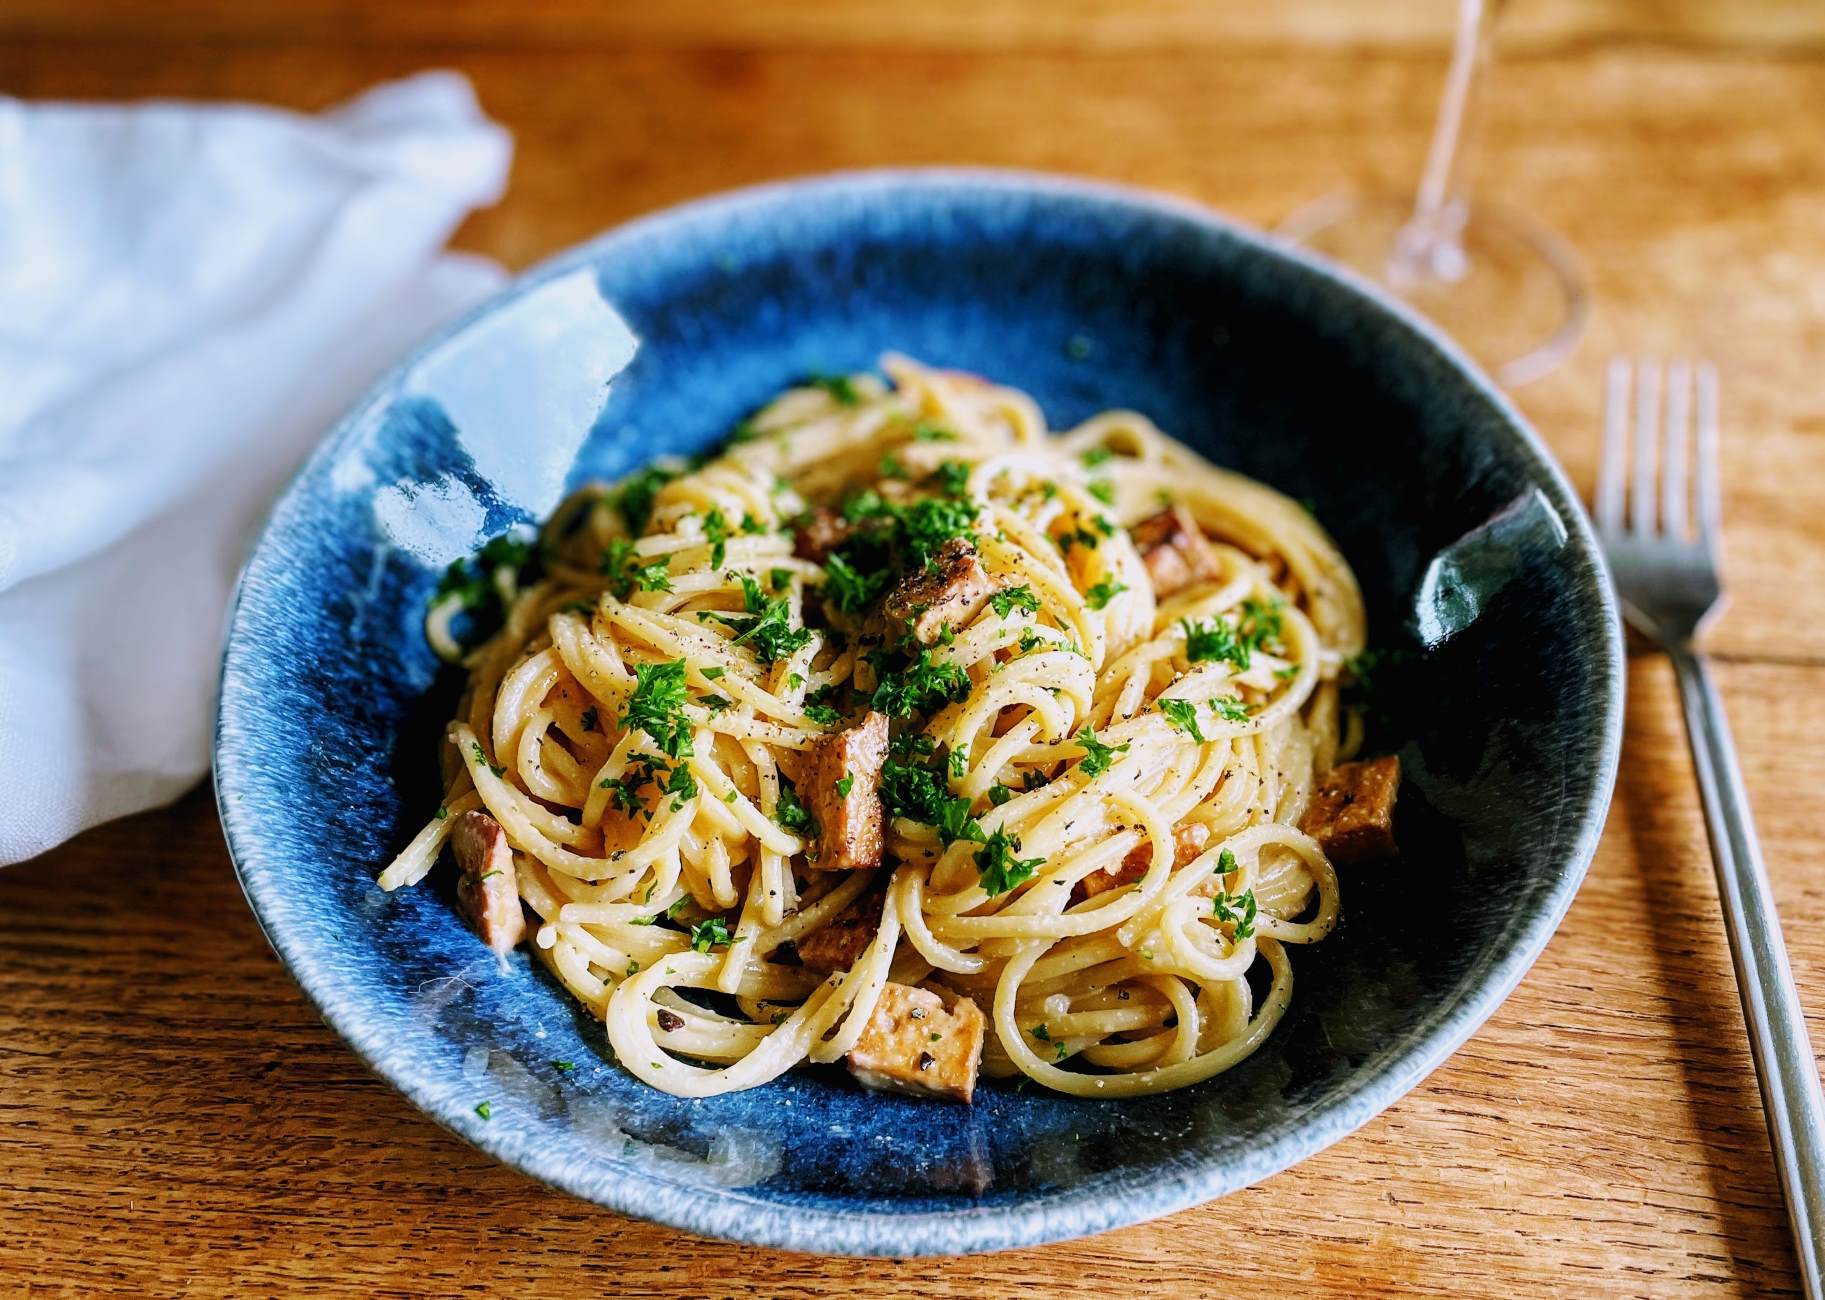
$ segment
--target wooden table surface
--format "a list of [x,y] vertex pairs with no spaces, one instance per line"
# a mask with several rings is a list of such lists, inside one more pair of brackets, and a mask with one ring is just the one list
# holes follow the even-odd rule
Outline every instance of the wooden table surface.
[[[469,1150],[372,1077],[319,1021],[267,948],[236,887],[208,795],[95,831],[35,862],[0,872],[0,1294],[993,1295],[1586,1295],[1787,1294],[1796,1284],[1670,675],[1660,661],[1633,662],[1624,765],[1606,835],[1572,913],[1520,989],[1451,1061],[1358,1134],[1254,1188],[1162,1221],[1059,1246],[960,1260],[855,1263],[723,1245],[632,1221],[545,1189]],[[1406,184],[1424,148],[1452,6],[1444,0],[1135,0],[676,0],[668,4],[195,0],[173,8],[128,0],[10,0],[0,8],[0,90],[28,96],[257,98],[317,109],[380,79],[429,66],[460,67],[519,143],[508,199],[465,225],[457,242],[518,267],[631,215],[714,189],[794,173],[880,163],[965,162],[1070,170],[1176,191],[1263,225],[1338,183]],[[1825,1038],[1825,420],[1825,14],[1802,3],[1517,0],[1491,99],[1482,191],[1552,223],[1580,249],[1596,295],[1591,333],[1569,366],[1516,396],[1583,487],[1593,476],[1602,365],[1614,350],[1704,352],[1723,371],[1730,610],[1712,639],[1816,1043]]]

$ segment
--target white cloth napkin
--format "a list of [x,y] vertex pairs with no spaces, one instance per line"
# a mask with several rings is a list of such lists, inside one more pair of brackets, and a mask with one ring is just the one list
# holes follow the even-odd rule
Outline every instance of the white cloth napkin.
[[512,149],[508,135],[482,115],[465,79],[433,72],[382,86],[316,117],[245,105],[0,103],[0,864],[31,857],[91,824],[175,799],[206,771],[224,607],[250,537],[271,499],[312,443],[382,370],[423,334],[499,286],[504,273],[489,261],[439,252],[467,212],[500,197]]

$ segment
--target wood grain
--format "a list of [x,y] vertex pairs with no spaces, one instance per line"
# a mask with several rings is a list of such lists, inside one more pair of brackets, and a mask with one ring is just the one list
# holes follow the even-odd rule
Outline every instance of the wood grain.
[[[1161,1222],[1059,1247],[967,1260],[857,1265],[704,1242],[596,1210],[497,1167],[419,1116],[339,1046],[278,967],[239,896],[207,797],[99,830],[34,863],[0,873],[0,1294],[361,1294],[874,1295],[1127,1294],[1733,1295],[1790,1293],[1794,1280],[1669,675],[1647,659],[1634,664],[1626,764],[1606,837],[1579,901],[1535,970],[1487,1027],[1419,1089],[1352,1138],[1256,1188]],[[125,0],[12,0],[0,9],[0,90],[28,95],[248,97],[313,109],[420,66],[459,66],[520,144],[509,198],[465,226],[459,242],[520,267],[624,217],[706,191],[786,174],[878,163],[972,162],[1071,170],[1173,190],[1265,224],[1333,184],[1401,185],[1415,172],[1436,92],[1448,5],[1075,0],[624,5],[200,0],[156,9]],[[1825,884],[1815,850],[1825,819],[1825,517],[1825,405],[1811,363],[1825,348],[1825,24],[1816,5],[1542,1],[1513,5],[1512,56],[1493,85],[1484,190],[1553,224],[1580,248],[1597,298],[1591,336],[1571,365],[1518,397],[1582,487],[1594,474],[1601,366],[1612,350],[1706,352],[1724,372],[1727,542],[1734,605],[1713,638],[1816,1040],[1825,1044]]]

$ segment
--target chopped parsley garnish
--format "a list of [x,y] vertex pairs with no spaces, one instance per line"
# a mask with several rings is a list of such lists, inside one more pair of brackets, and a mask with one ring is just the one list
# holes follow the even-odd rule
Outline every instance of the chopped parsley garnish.
[[903,743],[896,741],[895,751],[883,766],[880,791],[887,814],[934,826],[945,848],[962,838],[982,842],[986,836],[970,812],[970,799],[951,794],[946,780],[946,765],[921,761],[930,757],[932,750],[930,739],[913,734]]
[[1085,592],[1087,602],[1093,610],[1102,611],[1114,596],[1128,590],[1127,585],[1102,578]]
[[936,441],[957,441],[957,434],[949,430],[928,422],[922,422],[913,429],[913,438],[917,441],[931,442]]
[[637,728],[644,731],[667,757],[674,760],[691,755],[691,724],[682,711],[686,700],[686,661],[681,658],[673,661],[635,665],[636,687],[629,700],[622,722],[625,729]]
[[1052,1041],[1047,1025],[1042,1022],[1035,1025],[1030,1032],[1038,1040],[1044,1042],[1048,1042]]
[[688,765],[680,764],[673,768],[664,791],[675,796],[672,805],[672,811],[676,812],[681,810],[687,800],[694,798],[699,794],[699,787]]
[[997,616],[1006,618],[1016,607],[1036,614],[1040,609],[1039,601],[1029,585],[999,589],[990,596],[990,604]]
[[1034,628],[1028,627],[1022,630],[1017,646],[1022,655],[1029,654],[1047,642]]
[[577,1068],[574,1062],[569,1060],[556,1060],[552,1061],[552,1067],[561,1073],[567,1073],[572,1072]]
[[1235,940],[1240,941],[1254,936],[1258,907],[1254,892],[1251,888],[1240,895],[1221,894],[1213,898],[1213,914],[1219,921],[1235,922],[1233,936]]
[[896,520],[895,545],[908,559],[910,567],[924,567],[944,543],[958,537],[975,540],[972,529],[977,517],[976,506],[969,500],[952,496],[926,499],[898,509]]
[[1061,552],[1068,554],[1074,545],[1082,545],[1093,550],[1098,548],[1099,542],[1097,535],[1079,526],[1074,530],[1057,535],[1054,539]]
[[1115,502],[1115,486],[1109,479],[1097,479],[1087,483],[1087,489],[1092,496],[1107,505],[1113,506]]
[[859,404],[861,396],[850,377],[841,375],[835,376],[814,376],[808,381],[810,386],[821,390],[833,398],[839,405],[852,406]]
[[[901,570],[923,567],[946,541],[959,537],[974,541],[973,527],[977,519],[977,506],[969,498],[952,495],[925,498],[905,506],[890,502],[871,489],[850,497],[841,508],[846,523],[867,525],[861,542],[878,551],[883,544],[892,552]],[[862,548],[852,542],[843,549],[852,555]],[[865,567],[857,560],[857,569]]]
[[903,480],[909,477],[909,472],[903,462],[890,453],[881,457],[876,470],[881,478]]
[[1013,856],[1020,848],[1020,840],[1000,828],[991,833],[974,856],[982,888],[992,897],[1009,891],[1030,879],[1046,859],[1042,857],[1019,859]]
[[704,516],[703,527],[704,536],[712,543],[711,564],[712,568],[721,568],[726,558],[726,542],[730,532],[728,524],[720,509],[712,509]]
[[491,575],[499,568],[519,569],[531,557],[532,545],[531,540],[504,533],[484,544],[470,562],[460,558],[449,565],[434,591],[433,600],[439,602],[453,594],[460,594],[463,608],[475,608],[488,602],[497,595]]
[[1186,658],[1193,662],[1212,660],[1227,660],[1240,670],[1247,670],[1251,662],[1250,645],[1240,638],[1235,625],[1220,616],[1205,624],[1182,618],[1181,625],[1186,635]]
[[722,712],[733,706],[732,702],[726,697],[715,694],[707,694],[699,697],[697,702],[713,714]]
[[505,773],[505,766],[499,766],[488,763],[485,752],[479,743],[472,743],[471,749],[474,762],[479,766],[487,766],[497,778]]
[[1114,452],[1105,446],[1098,446],[1089,449],[1082,453],[1081,458],[1082,462],[1085,466],[1093,468],[1105,463],[1114,457]]
[[683,895],[660,913],[631,919],[628,923],[637,926],[650,926],[662,919],[673,919],[690,901],[689,895]]
[[1007,786],[997,782],[988,789],[987,796],[992,807],[999,807],[1010,801],[1014,796],[1016,792]]
[[580,715],[580,725],[583,731],[592,732],[596,730],[599,718],[598,708],[592,705]]
[[599,562],[599,571],[610,578],[610,588],[617,599],[627,600],[637,586],[642,591],[672,591],[669,575],[670,554],[659,555],[653,562],[642,564],[631,539],[615,538],[610,541]]
[[649,754],[637,754],[629,757],[621,778],[605,778],[598,783],[598,788],[609,790],[611,805],[630,816],[639,815],[650,818],[651,814],[646,798],[640,792],[648,784],[657,784],[662,762],[657,756]]
[[761,664],[770,664],[795,652],[810,642],[814,634],[809,628],[791,628],[788,602],[783,598],[769,598],[751,577],[740,575],[748,616],[699,611],[698,619],[719,621],[737,631],[735,642],[748,644]]
[[725,918],[716,916],[691,925],[690,936],[692,950],[701,953],[707,953],[714,946],[728,946],[732,940]]
[[1372,689],[1373,674],[1379,669],[1398,660],[1400,653],[1375,649],[1366,649],[1343,660],[1341,667],[1344,673],[1353,680],[1354,685],[1366,692]]
[[1264,649],[1273,653],[1284,649],[1281,640],[1283,626],[1281,601],[1263,602],[1252,597],[1243,601],[1238,630],[1239,639],[1251,649]]
[[475,1113],[484,1120],[491,1120],[492,1108],[490,1101],[483,1100],[474,1107]]
[[726,669],[720,666],[710,666],[701,670],[701,675],[709,680],[717,680],[721,678],[725,675]]
[[891,569],[884,568],[865,573],[856,569],[842,554],[831,554],[825,561],[826,581],[823,590],[825,601],[841,613],[858,614],[866,610],[883,594],[895,577]]
[[677,477],[676,471],[657,466],[648,466],[626,479],[608,498],[622,514],[632,532],[637,535],[644,532],[650,520],[656,496],[665,485]]
[[947,459],[941,462],[931,477],[936,486],[947,496],[955,497],[962,496],[966,491],[971,468],[967,462]]
[[772,819],[784,829],[808,838],[819,834],[819,825],[809,810],[798,798],[794,790],[788,785],[782,784]]
[[807,704],[804,710],[808,718],[821,725],[834,725],[842,721],[842,716],[836,708],[827,704]]
[[854,776],[850,773],[846,773],[834,783],[834,787],[839,797],[847,798],[850,793],[854,783]]
[[1191,701],[1165,698],[1158,700],[1159,710],[1177,730],[1188,732],[1197,743],[1204,743],[1205,738],[1197,723],[1195,704]]
[[[470,560],[457,559],[448,566],[434,590],[431,604],[437,605],[454,596],[461,608],[493,621],[502,617],[501,592],[495,575],[502,570],[511,571],[525,583],[520,571],[534,566],[536,554],[533,538],[508,532],[485,543]],[[484,630],[478,627],[470,638]]]
[[1207,702],[1211,711],[1224,721],[1241,723],[1248,721],[1252,711],[1237,697],[1213,697]]
[[1113,764],[1115,754],[1127,751],[1130,747],[1130,741],[1112,747],[1100,742],[1092,727],[1086,726],[1074,737],[1087,753],[1080,766],[1086,776],[1095,777],[1107,772]]
[[896,718],[907,718],[916,713],[927,713],[968,695],[971,685],[968,675],[962,667],[953,662],[933,663],[930,649],[922,649],[914,660],[897,672],[881,671],[878,683],[870,698],[871,707]]

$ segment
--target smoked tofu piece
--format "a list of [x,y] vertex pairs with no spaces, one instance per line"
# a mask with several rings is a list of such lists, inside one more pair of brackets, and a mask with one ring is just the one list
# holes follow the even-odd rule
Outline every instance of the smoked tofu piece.
[[1400,780],[1399,757],[1388,755],[1374,759],[1338,765],[1321,781],[1302,820],[1301,828],[1315,839],[1336,865],[1393,857],[1398,853],[1393,831],[1393,813]]
[[885,886],[878,886],[865,890],[822,926],[800,937],[794,945],[804,968],[826,973],[850,969],[874,939],[878,932],[885,899]]
[[[1104,868],[1092,873],[1077,883],[1073,890],[1073,901],[1081,901],[1115,888],[1137,882],[1143,878],[1151,862],[1152,848],[1151,843],[1142,843],[1131,850],[1115,868]],[[1210,843],[1210,830],[1204,823],[1187,823],[1174,829],[1174,868],[1184,867],[1197,858]]]
[[1217,553],[1185,507],[1175,505],[1139,521],[1130,530],[1130,535],[1143,560],[1157,599],[1163,599],[1196,584],[1213,581],[1221,577],[1222,569]]
[[794,541],[794,556],[822,564],[854,534],[856,528],[835,511],[826,507],[815,507],[793,523]]
[[848,870],[877,867],[881,862],[885,835],[885,813],[878,787],[889,744],[888,716],[878,711],[867,714],[856,726],[818,739],[809,749],[808,778],[800,792],[807,799],[821,829],[817,857],[810,865],[820,870]]
[[971,999],[960,999],[947,1011],[938,995],[925,989],[890,982],[885,985],[868,1024],[847,1057],[849,1071],[867,1088],[972,1102],[986,1028],[985,1018]]
[[450,841],[459,872],[455,890],[459,911],[488,946],[497,953],[506,954],[525,938],[526,929],[510,845],[502,825],[485,812],[469,811],[458,817],[451,830]]
[[943,544],[933,556],[933,566],[907,574],[888,595],[882,608],[888,619],[904,622],[917,642],[929,646],[941,639],[945,625],[960,629],[981,610],[998,586],[981,564],[977,549],[965,539],[953,538]]

